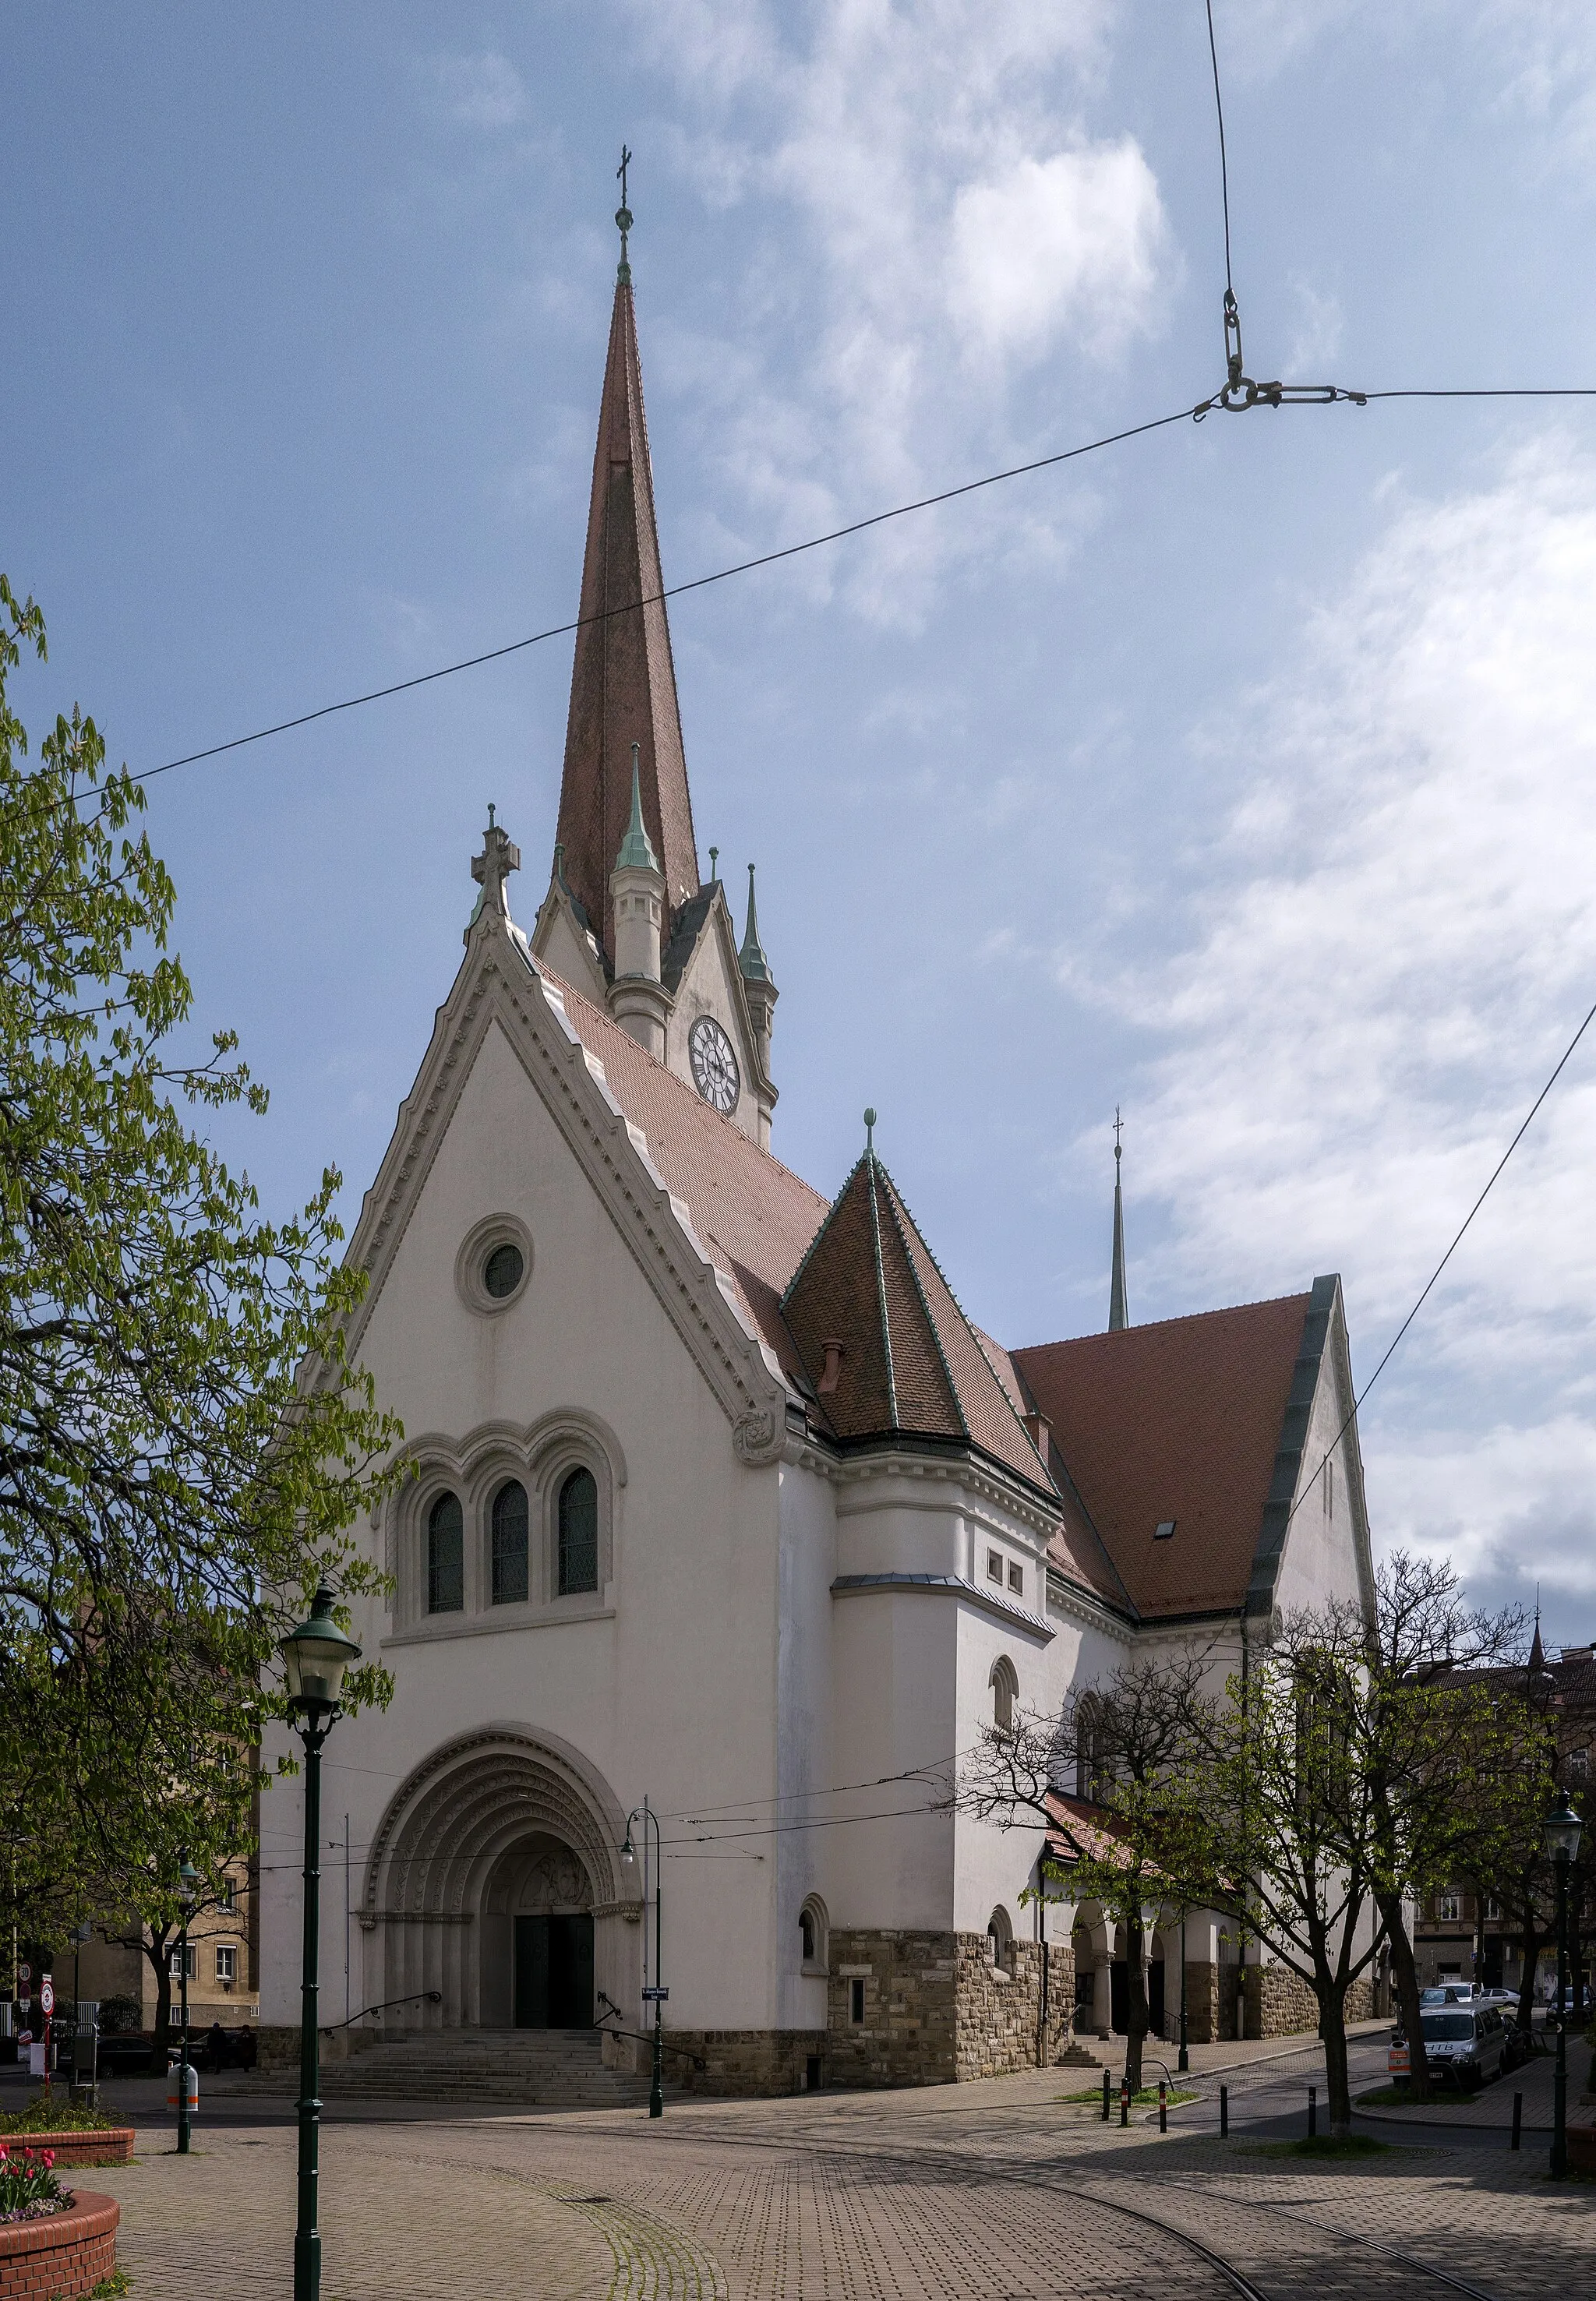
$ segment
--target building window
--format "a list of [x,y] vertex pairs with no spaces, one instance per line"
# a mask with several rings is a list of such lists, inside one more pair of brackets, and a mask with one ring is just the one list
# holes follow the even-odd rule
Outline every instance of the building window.
[[986,1561],[988,1579],[1001,1586],[1003,1579],[1003,1560],[1000,1553],[995,1551],[988,1550]]
[[849,1989],[850,2007],[850,2021],[856,2026],[862,2026],[865,2020],[865,1981],[861,1977],[850,1980]]
[[1024,1569],[1020,1564],[1011,1561],[1007,1569],[1007,1589],[1015,1594],[1023,1594],[1024,1587]]
[[232,1945],[220,1945],[215,1951],[215,1976],[217,1982],[230,1987],[236,1979],[236,1947]]
[[518,1481],[509,1480],[494,1495],[491,1511],[491,1594],[493,1604],[525,1602],[529,1593],[528,1568],[529,1510],[525,1489]]
[[502,1300],[512,1294],[520,1284],[524,1270],[524,1259],[519,1245],[506,1241],[493,1247],[485,1259],[482,1270],[482,1283],[487,1294],[494,1300]]
[[999,1656],[993,1665],[988,1680],[993,1697],[993,1722],[995,1729],[1000,1733],[1008,1734],[1014,1731],[1014,1704],[1018,1693],[1017,1675],[1011,1661],[1006,1656]]
[[170,1952],[169,1963],[170,1978],[180,1981],[183,1977],[185,1966],[185,1954],[188,1979],[194,1979],[196,1975],[196,1946],[191,1943],[187,1945],[186,1953],[181,1944],[173,1946]]
[[1493,1895],[1487,1900],[1485,1915],[1488,1920],[1501,1920],[1504,1915],[1503,1905],[1499,1898]]
[[824,1973],[828,1969],[829,1948],[828,1940],[829,1922],[824,1904],[817,1895],[806,1898],[800,1911],[798,1920],[802,1969],[807,1973]]
[[1457,1889],[1450,1889],[1437,1895],[1435,1903],[1435,1917],[1437,1922],[1460,1922],[1463,1916],[1462,1895]]
[[598,1589],[597,1551],[597,1486],[592,1473],[584,1467],[572,1471],[560,1487],[557,1509],[557,1588],[560,1595],[595,1592]]
[[445,1493],[433,1504],[429,1517],[427,1540],[427,1610],[430,1614],[464,1610],[464,1553],[462,1506],[454,1493]]
[[1005,1910],[1000,1907],[993,1911],[987,1930],[990,1957],[993,1969],[1012,1977],[1014,1967],[1014,1941],[1012,1925]]
[[218,1884],[215,1907],[221,1912],[231,1912],[235,1905],[235,1890],[232,1879],[224,1876]]

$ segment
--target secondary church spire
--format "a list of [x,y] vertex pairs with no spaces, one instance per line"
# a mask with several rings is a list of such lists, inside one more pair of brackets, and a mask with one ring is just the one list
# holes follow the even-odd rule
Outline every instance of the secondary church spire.
[[631,155],[623,150],[621,206],[615,219],[622,239],[596,447],[556,837],[563,846],[565,880],[612,965],[615,957],[614,920],[608,883],[631,817],[632,746],[638,746],[641,821],[664,877],[667,935],[684,906],[700,892],[697,855],[661,571],[628,247],[633,217],[627,203],[625,174]]
[[1129,1326],[1125,1267],[1123,1200],[1121,1179],[1122,1142],[1122,1121],[1117,1106],[1115,1125],[1115,1177],[1111,1285],[1108,1328],[1111,1332],[1123,1330]]

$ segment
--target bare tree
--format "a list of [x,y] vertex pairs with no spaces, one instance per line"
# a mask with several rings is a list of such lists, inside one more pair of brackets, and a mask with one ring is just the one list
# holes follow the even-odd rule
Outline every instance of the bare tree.
[[[1209,1650],[1192,1646],[1169,1656],[1133,1660],[1099,1686],[1074,1690],[1057,1714],[1016,1712],[1011,1728],[991,1727],[960,1770],[955,1795],[959,1811],[1004,1828],[1040,1821],[1070,1848],[1070,1859],[1044,1861],[1044,1882],[1066,1887],[1071,1900],[1099,1900],[1110,1922],[1124,1929],[1127,1985],[1126,2079],[1133,2093],[1140,2088],[1149,2015],[1145,1980],[1144,1951],[1148,1907],[1166,1900],[1171,1885],[1157,1857],[1154,1813],[1166,1807],[1166,1786],[1201,1745],[1205,1711],[1201,1693]],[[1092,1808],[1091,1823],[1082,1826],[1060,1801],[1068,1796]]]

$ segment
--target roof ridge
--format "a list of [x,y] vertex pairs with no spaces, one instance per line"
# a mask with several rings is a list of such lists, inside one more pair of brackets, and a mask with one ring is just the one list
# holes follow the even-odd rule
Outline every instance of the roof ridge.
[[1144,1335],[1163,1327],[1194,1324],[1199,1320],[1218,1318],[1243,1311],[1274,1307],[1296,1301],[1308,1301],[1312,1287],[1272,1297],[1257,1298],[1244,1302],[1217,1306],[1211,1309],[1182,1313],[1163,1319],[1143,1321],[1119,1330],[1094,1329],[1075,1336],[1064,1336],[1047,1341],[1007,1346],[1012,1358],[1018,1353],[1074,1346],[1079,1343],[1102,1343],[1113,1335]]
[[[900,1242],[912,1282],[926,1321],[948,1391],[953,1413],[965,1439],[970,1440],[973,1436],[967,1415],[944,1349],[942,1340],[913,1254],[904,1233],[899,1209],[907,1217],[907,1211],[890,1173],[877,1159],[874,1162],[882,1176],[887,1190],[889,1209]],[[935,1260],[910,1216],[909,1222],[935,1268]],[[990,1368],[982,1352],[982,1362]],[[995,1372],[991,1378],[997,1382]]]
[[[1032,1440],[981,1342],[979,1332],[964,1310],[963,1306],[900,1191],[894,1181],[891,1186],[916,1236],[947,1292],[955,1310],[975,1345],[1006,1410],[1027,1443],[1037,1452],[1039,1467],[1049,1485],[1053,1485],[1050,1467]],[[942,1352],[940,1335],[937,1338],[940,1356]]]
[[[629,1049],[669,1081],[698,1108],[729,1131],[730,1135],[808,1192],[820,1205],[822,1225],[832,1205],[806,1179],[738,1126],[731,1117],[714,1109],[675,1073],[639,1042],[629,1039]],[[622,1030],[614,1017],[529,950],[524,954],[533,969],[556,985],[563,995],[576,1000],[587,1011],[614,1032]]]
[[890,1427],[896,1432],[899,1427],[898,1404],[878,1210],[873,1176],[880,1167],[873,1150],[867,1147],[863,1162],[869,1169],[865,1184],[869,1205],[878,1301],[883,1345]]

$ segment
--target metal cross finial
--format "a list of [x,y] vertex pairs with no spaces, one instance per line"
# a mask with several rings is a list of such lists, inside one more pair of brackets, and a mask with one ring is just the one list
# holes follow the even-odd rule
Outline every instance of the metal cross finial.
[[1116,1106],[1115,1124],[1115,1155],[1117,1162],[1122,1158],[1122,1122],[1120,1107]]
[[877,1115],[873,1108],[867,1108],[865,1111],[864,1116],[866,1130],[866,1155],[873,1155],[873,1127],[876,1122]]
[[495,803],[489,802],[488,806],[489,824],[489,830],[495,826],[496,809]]
[[708,850],[712,866],[712,886],[718,882],[718,858],[719,849],[718,846],[711,845]]
[[620,163],[616,174],[621,185],[621,205],[615,213],[615,222],[621,234],[622,247],[618,277],[623,283],[629,283],[631,276],[628,255],[628,237],[633,220],[628,203],[627,189],[627,172],[632,155],[623,142]]

